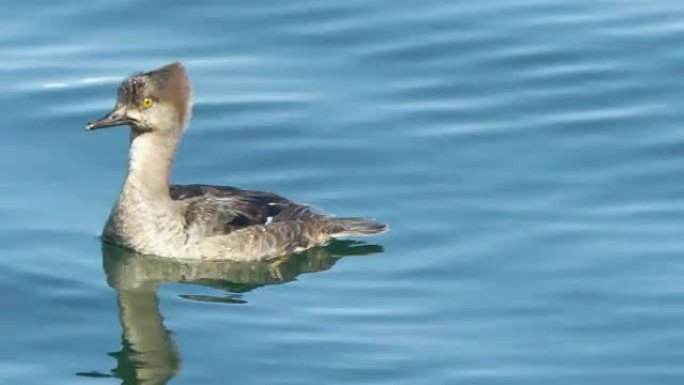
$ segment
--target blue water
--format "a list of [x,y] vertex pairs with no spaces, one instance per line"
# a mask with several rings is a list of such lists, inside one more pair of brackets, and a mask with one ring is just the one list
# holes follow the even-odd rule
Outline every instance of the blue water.
[[[528,384],[680,384],[684,379],[684,146],[684,3],[680,1],[444,0],[206,1],[3,1],[0,16],[0,296],[0,384],[8,384]],[[195,115],[178,154],[173,182],[223,184],[273,191],[342,216],[366,215],[390,223],[393,230],[382,236],[333,245],[297,256],[275,270],[263,265],[190,265],[136,256],[114,247],[102,247],[98,236],[124,178],[128,137],[126,128],[85,132],[84,123],[105,113],[113,105],[117,84],[129,73],[150,70],[173,60],[185,61],[194,85]]]

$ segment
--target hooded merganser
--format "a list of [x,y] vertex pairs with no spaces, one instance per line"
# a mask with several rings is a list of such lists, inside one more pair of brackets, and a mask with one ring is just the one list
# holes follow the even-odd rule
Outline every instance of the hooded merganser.
[[170,185],[171,168],[180,138],[191,116],[192,104],[190,83],[184,66],[179,63],[172,63],[150,72],[133,75],[124,80],[119,88],[116,105],[109,114],[86,125],[87,130],[116,126],[128,125],[131,129],[128,172],[121,192],[106,223],[102,236],[103,240],[146,254],[182,259],[219,260],[261,260],[286,256],[303,249],[324,244],[337,237],[371,235],[387,231],[387,225],[363,218],[336,218],[312,211],[307,205],[299,204],[273,193],[238,189],[234,187],[203,185]]

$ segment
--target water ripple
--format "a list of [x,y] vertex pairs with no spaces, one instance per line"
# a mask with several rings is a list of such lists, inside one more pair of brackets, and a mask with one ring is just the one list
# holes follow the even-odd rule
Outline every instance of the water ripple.
[[[108,285],[98,236],[126,172],[127,129],[85,133],[82,124],[112,107],[118,82],[127,75],[175,60],[185,61],[193,81],[194,118],[181,146],[173,176],[174,182],[228,184],[274,191],[339,215],[367,215],[390,223],[393,231],[368,241],[384,253],[308,262],[322,269],[268,284],[205,280],[193,286],[172,281],[132,298],[153,300],[140,317],[171,341],[157,349],[183,361],[173,383],[219,383],[224,379],[262,383],[528,383],[552,380],[561,383],[681,383],[681,312],[684,191],[681,182],[681,78],[684,6],[677,2],[572,2],[553,0],[454,2],[438,0],[388,2],[379,0],[321,1],[148,2],[118,1],[36,3],[8,0],[0,17],[0,103],[3,115],[2,170],[0,290],[7,340],[0,352],[0,381],[43,384],[112,375],[134,384],[135,369],[147,369],[144,351],[135,357],[118,322],[125,323],[116,292]],[[121,281],[139,289],[132,275]]]

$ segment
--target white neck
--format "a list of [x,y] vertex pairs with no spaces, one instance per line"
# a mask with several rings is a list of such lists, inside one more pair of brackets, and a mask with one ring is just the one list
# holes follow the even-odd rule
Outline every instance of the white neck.
[[129,154],[129,168],[123,190],[124,194],[134,192],[141,195],[145,198],[154,201],[170,200],[169,192],[171,169],[173,161],[179,141],[179,136],[172,133],[163,134],[159,133],[137,133],[132,130]]

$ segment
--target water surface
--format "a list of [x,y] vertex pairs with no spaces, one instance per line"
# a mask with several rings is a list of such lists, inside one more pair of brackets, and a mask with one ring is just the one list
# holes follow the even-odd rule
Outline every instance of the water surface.
[[[460,2],[444,0],[408,1],[353,0],[301,1],[95,1],[33,2],[8,0],[0,14],[0,106],[3,139],[0,143],[0,300],[3,343],[0,347],[0,383],[43,384],[305,384],[508,384],[679,384],[684,378],[684,309],[684,222],[683,145],[684,3],[665,0],[646,2],[532,0]],[[224,184],[273,191],[340,215],[366,215],[390,223],[393,231],[360,243],[339,243],[302,254],[275,270],[267,266],[191,266],[141,257],[101,245],[98,235],[122,183],[126,165],[127,129],[84,132],[83,124],[111,108],[119,81],[129,73],[150,70],[173,60],[185,61],[194,84],[195,116],[181,146],[174,172],[174,182]]]

